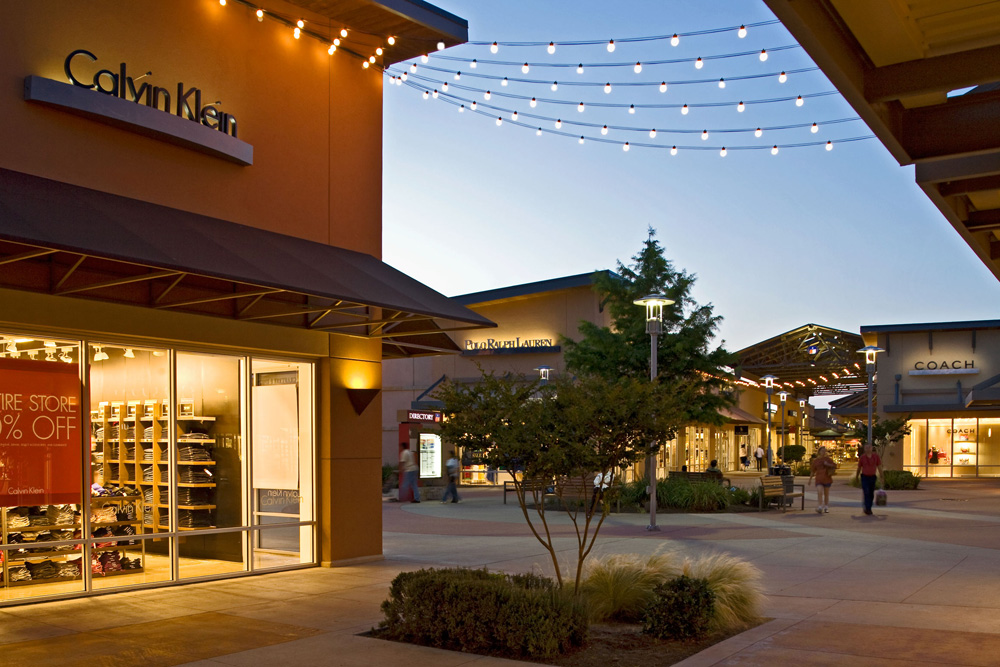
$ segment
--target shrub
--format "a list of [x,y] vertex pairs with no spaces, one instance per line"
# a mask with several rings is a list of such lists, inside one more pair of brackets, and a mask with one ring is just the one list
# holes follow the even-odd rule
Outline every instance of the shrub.
[[809,463],[805,462],[799,462],[792,466],[792,471],[793,475],[800,476],[809,476],[811,473],[811,467]]
[[914,490],[918,488],[921,478],[920,476],[909,471],[891,470],[885,470],[883,474],[884,488],[890,490]]
[[714,597],[714,606],[710,626],[710,630],[729,630],[743,627],[759,618],[763,599],[760,582],[762,574],[758,568],[748,562],[728,554],[713,554],[685,561],[682,567],[683,574],[694,579],[705,580]]
[[693,579],[683,575],[657,586],[654,591],[655,597],[647,608],[643,621],[643,632],[662,639],[683,639],[700,637],[707,631],[714,611],[714,595],[705,579]]
[[458,568],[436,570],[432,569],[400,573],[391,584],[388,599],[380,606],[385,618],[379,625],[380,635],[386,638],[446,649],[511,658],[551,658],[572,647],[582,645],[586,638],[586,617],[582,605],[558,589],[552,580],[535,575],[508,575]]
[[641,620],[648,604],[653,600],[655,587],[676,576],[677,568],[673,556],[660,554],[647,557],[634,554],[622,554],[589,561],[581,585],[581,589],[590,619],[595,622],[610,620],[626,622],[637,622]]
[[690,508],[692,501],[692,485],[687,479],[676,477],[670,477],[665,480],[659,481],[657,485],[657,504],[662,507],[685,510]]
[[704,512],[722,510],[729,506],[731,502],[731,494],[727,488],[715,482],[701,482],[691,485],[691,504],[690,509]]
[[389,480],[392,475],[396,473],[396,467],[389,464],[383,464],[382,469],[382,483],[385,484]]
[[762,489],[760,485],[756,485],[749,491],[749,497],[747,501],[747,504],[753,507],[759,507],[761,497]]
[[805,448],[803,445],[791,444],[779,449],[781,455],[786,463],[799,462],[805,457]]
[[623,484],[619,487],[618,498],[620,505],[623,509],[637,509],[643,506],[648,500],[648,495],[647,490],[648,482],[644,480],[638,480]]

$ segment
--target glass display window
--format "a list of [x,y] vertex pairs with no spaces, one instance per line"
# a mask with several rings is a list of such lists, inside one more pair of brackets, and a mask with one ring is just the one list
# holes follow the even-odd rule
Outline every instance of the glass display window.
[[952,460],[952,419],[928,419],[927,424],[927,435],[926,450],[924,455],[927,459],[927,476],[932,477],[950,477]]
[[929,449],[927,445],[927,420],[920,420],[911,420],[907,423],[911,431],[903,438],[903,469],[923,476],[927,476]]
[[955,418],[951,430],[952,440],[953,476],[976,476],[978,461],[978,431],[976,418]]
[[978,422],[978,476],[1000,476],[1000,418],[980,418]]

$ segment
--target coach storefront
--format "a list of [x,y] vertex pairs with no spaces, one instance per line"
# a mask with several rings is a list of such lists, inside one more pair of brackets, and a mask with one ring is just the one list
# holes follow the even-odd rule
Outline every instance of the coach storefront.
[[866,343],[876,344],[885,351],[877,355],[877,408],[883,418],[909,417],[910,432],[900,445],[887,451],[887,465],[931,477],[969,477],[1000,476],[1000,320],[944,323],[861,327]]
[[284,568],[357,562],[381,557],[379,403],[382,356],[406,356],[410,337],[445,328],[490,326],[486,320],[381,262],[381,64],[417,55],[440,40],[452,45],[467,38],[465,22],[422,2],[367,2],[341,17],[345,3],[190,0],[144,3],[87,0],[74,3],[0,3],[0,25],[11,38],[0,43],[0,115],[0,384],[0,604],[241,575]]

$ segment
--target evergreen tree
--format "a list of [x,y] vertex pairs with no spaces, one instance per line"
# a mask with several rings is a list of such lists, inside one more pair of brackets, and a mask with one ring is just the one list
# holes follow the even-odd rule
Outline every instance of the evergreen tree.
[[618,262],[618,275],[601,272],[595,274],[594,286],[611,318],[612,327],[602,327],[587,321],[580,323],[580,340],[562,339],[567,367],[572,373],[601,375],[608,378],[623,377],[641,378],[649,376],[650,337],[646,332],[645,309],[634,304],[635,300],[650,294],[662,294],[673,300],[675,304],[664,308],[662,332],[659,336],[657,362],[660,381],[675,386],[685,386],[688,399],[683,417],[686,423],[722,424],[719,408],[735,404],[735,399],[730,389],[731,367],[736,365],[736,356],[723,348],[724,342],[713,348],[713,341],[722,317],[714,314],[712,304],[700,305],[690,296],[696,277],[672,265],[650,227],[648,238],[630,267]]

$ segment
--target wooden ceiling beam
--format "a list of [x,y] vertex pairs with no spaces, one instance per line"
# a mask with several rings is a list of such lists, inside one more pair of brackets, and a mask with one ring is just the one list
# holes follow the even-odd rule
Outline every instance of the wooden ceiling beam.
[[918,161],[975,153],[991,153],[1000,152],[1000,90],[952,99],[944,104],[907,110],[903,112],[900,140],[913,160]]
[[936,93],[946,93],[953,90],[975,86],[1000,80],[1000,46],[992,46],[949,54],[904,62],[872,69],[864,73],[864,97],[870,103],[884,102],[915,96]]
[[1000,190],[1000,175],[992,175],[963,179],[942,183],[937,187],[942,196],[954,196],[996,190]]
[[970,213],[968,218],[965,222],[966,228],[972,231],[987,231],[1000,229],[1000,209],[989,209],[991,210],[975,211]]

